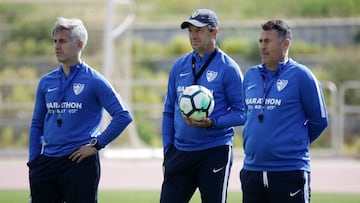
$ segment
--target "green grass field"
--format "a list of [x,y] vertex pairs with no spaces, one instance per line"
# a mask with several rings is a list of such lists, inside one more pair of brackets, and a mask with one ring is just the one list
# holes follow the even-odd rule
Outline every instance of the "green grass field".
[[[99,203],[155,203],[159,202],[159,191],[111,191],[108,190],[104,191],[99,191]],[[317,193],[313,193],[312,196],[311,203],[360,203],[360,194],[337,194]],[[0,203],[16,203],[27,202],[29,194],[29,192],[25,190],[0,190]],[[228,203],[241,203],[241,192],[229,192],[228,197]],[[201,203],[198,191],[194,196],[190,203]]]

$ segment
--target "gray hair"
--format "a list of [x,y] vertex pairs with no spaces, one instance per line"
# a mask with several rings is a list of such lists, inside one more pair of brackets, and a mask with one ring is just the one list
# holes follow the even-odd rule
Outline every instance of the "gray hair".
[[54,37],[56,32],[63,29],[68,30],[70,31],[71,35],[72,41],[74,44],[78,42],[78,41],[82,41],[83,43],[82,50],[84,49],[87,43],[88,38],[88,34],[86,29],[83,23],[80,19],[76,18],[70,18],[58,17],[54,27],[52,31],[52,36]]

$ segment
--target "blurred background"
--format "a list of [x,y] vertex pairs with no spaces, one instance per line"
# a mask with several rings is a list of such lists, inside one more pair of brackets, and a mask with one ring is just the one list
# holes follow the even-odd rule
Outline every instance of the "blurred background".
[[[218,14],[220,25],[218,45],[238,62],[244,72],[252,65],[260,63],[258,52],[258,36],[261,24],[270,19],[280,18],[292,25],[294,38],[289,56],[308,66],[322,83],[330,117],[330,124],[321,137],[311,146],[314,153],[331,155],[358,156],[360,152],[360,0],[271,0],[181,0],[79,0],[75,1],[65,0],[0,0],[0,156],[27,156],[28,136],[38,80],[41,76],[57,67],[51,34],[51,30],[58,16],[81,18],[89,31],[89,42],[82,55],[82,59],[106,76],[130,105],[135,120],[128,129],[104,151],[104,155],[117,157],[116,149],[160,149],[154,156],[161,155],[161,129],[162,107],[166,90],[168,74],[174,59],[191,50],[186,31],[180,29],[181,22],[186,19],[198,8],[210,8]],[[242,152],[241,127],[237,127],[234,147]],[[105,114],[104,127],[109,118]],[[149,155],[149,151],[143,151],[145,155]]]

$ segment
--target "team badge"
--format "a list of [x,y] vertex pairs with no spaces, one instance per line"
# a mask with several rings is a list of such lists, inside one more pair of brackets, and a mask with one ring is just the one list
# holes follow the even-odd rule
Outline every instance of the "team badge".
[[75,95],[79,95],[83,90],[85,85],[80,83],[74,83],[73,88],[73,92],[74,90]]
[[277,89],[279,92],[283,90],[287,85],[288,84],[288,80],[280,79],[278,79],[277,82]]
[[206,72],[206,78],[208,82],[211,82],[212,81],[217,77],[218,73],[218,72],[213,71],[209,70]]
[[200,14],[200,11],[198,10],[196,11],[193,13],[192,12],[191,18],[194,18]]

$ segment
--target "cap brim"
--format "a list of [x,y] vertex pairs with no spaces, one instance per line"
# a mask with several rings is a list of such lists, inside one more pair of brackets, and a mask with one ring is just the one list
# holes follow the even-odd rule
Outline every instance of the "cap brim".
[[184,21],[181,25],[181,29],[183,29],[188,28],[190,24],[195,26],[198,27],[203,27],[208,25],[209,24],[202,23],[196,20],[192,19],[190,20]]

